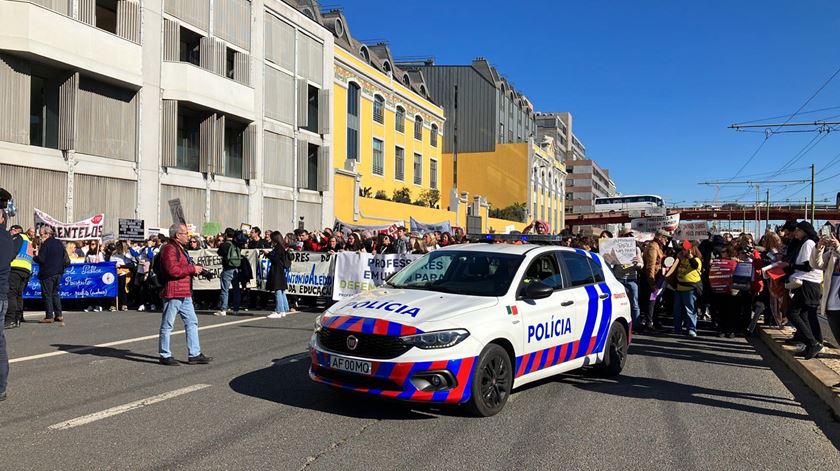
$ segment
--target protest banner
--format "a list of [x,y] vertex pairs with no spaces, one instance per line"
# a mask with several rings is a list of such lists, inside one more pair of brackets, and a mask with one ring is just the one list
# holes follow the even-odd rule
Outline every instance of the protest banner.
[[[73,264],[65,270],[60,280],[59,295],[63,299],[112,298],[117,297],[117,277],[116,262],[102,262],[100,263],[85,263]],[[24,290],[23,299],[41,299],[41,288],[38,276],[39,268],[38,264],[33,264],[32,274]]]
[[162,229],[157,227],[151,227],[147,229],[147,235],[149,238],[154,237],[158,235],[162,232]]
[[349,298],[363,291],[370,291],[381,285],[392,275],[422,256],[406,254],[398,255],[373,255],[366,253],[342,252],[334,255],[335,261],[333,295],[333,300],[340,300]]
[[362,225],[346,223],[338,219],[336,219],[333,230],[348,234],[352,232],[359,232],[368,231],[378,233],[388,233],[391,231],[396,235],[396,228],[400,226],[404,225],[404,221],[396,221],[392,224],[376,225],[377,226],[369,225]]
[[129,219],[119,218],[119,240],[136,241],[141,241],[145,240],[145,221],[141,219]]
[[412,217],[410,217],[410,231],[420,233],[428,233],[437,231],[442,232],[452,232],[451,222],[445,221],[437,223],[423,223],[419,222]]
[[214,221],[210,221],[204,223],[202,227],[201,235],[206,236],[215,236],[221,233],[221,223]]
[[665,216],[648,217],[633,219],[631,221],[631,228],[634,232],[655,233],[659,230],[664,230],[669,232],[673,232],[678,228],[680,220],[680,214],[671,214],[673,215]]
[[700,241],[708,239],[709,229],[707,221],[699,221],[689,222],[681,221],[677,230],[673,236],[678,240]]
[[[292,263],[290,269],[286,272],[287,288],[286,293],[290,295],[303,296],[332,297],[333,278],[332,263],[333,257],[330,253],[307,252],[288,252],[292,257]],[[266,282],[271,265],[267,257],[271,250],[260,250],[258,256],[258,285],[261,290],[266,290]]]
[[70,240],[74,241],[83,240],[97,240],[102,238],[104,223],[104,214],[98,214],[87,219],[72,223],[65,223],[57,220],[46,213],[36,208],[34,211],[34,223],[37,234],[43,226],[47,226],[52,228],[58,240]]
[[637,249],[635,237],[622,237],[620,238],[603,238],[599,239],[599,253],[603,256],[604,260],[613,265],[629,265],[633,263],[633,259],[637,256]]
[[652,216],[666,216],[667,214],[667,209],[663,206],[661,207],[654,207],[645,209],[644,212],[645,216],[651,217]]
[[[220,290],[220,284],[219,278],[222,271],[222,259],[218,254],[216,249],[202,249],[188,252],[193,261],[197,265],[201,265],[206,270],[214,274],[215,278],[208,280],[202,277],[193,277],[193,290]],[[250,265],[253,276],[251,280],[247,283],[246,288],[257,288],[257,250],[244,249],[241,252],[243,263],[247,261]]]

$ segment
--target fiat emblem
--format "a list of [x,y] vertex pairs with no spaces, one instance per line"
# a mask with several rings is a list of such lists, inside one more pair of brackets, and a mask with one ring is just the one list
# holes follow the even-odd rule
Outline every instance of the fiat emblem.
[[352,351],[356,349],[359,341],[357,337],[351,335],[347,337],[346,342],[348,349]]

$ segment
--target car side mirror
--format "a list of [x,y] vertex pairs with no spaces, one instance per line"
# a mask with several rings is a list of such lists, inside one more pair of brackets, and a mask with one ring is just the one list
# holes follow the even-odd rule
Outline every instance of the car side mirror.
[[544,283],[540,281],[533,281],[525,286],[525,298],[534,300],[543,299],[551,296],[554,292],[553,288]]

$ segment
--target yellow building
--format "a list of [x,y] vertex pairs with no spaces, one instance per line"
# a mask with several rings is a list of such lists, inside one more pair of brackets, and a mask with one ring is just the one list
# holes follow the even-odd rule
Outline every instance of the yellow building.
[[335,170],[335,218],[345,223],[361,225],[379,225],[402,222],[408,225],[411,216],[423,223],[449,222],[454,226],[463,224],[454,212],[448,211],[448,201],[443,198],[449,191],[443,189],[442,131],[445,120],[443,109],[429,99],[422,72],[404,71],[395,66],[386,44],[364,45],[352,37],[341,11],[331,11],[323,14],[325,24],[335,36],[334,56],[333,121],[333,159]]

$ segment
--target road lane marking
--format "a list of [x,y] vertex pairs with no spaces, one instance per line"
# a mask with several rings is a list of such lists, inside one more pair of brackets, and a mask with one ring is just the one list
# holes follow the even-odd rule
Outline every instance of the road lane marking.
[[[106,348],[136,342],[160,338],[158,334],[157,334],[100,344],[91,346],[87,346],[51,352],[12,359],[8,360],[10,364],[39,359],[92,350],[99,348]],[[254,317],[251,318],[211,325],[197,328],[199,331],[212,329],[227,326],[246,323],[264,319],[264,317]],[[172,331],[172,335],[184,334],[184,330]]]
[[209,384],[197,384],[191,386],[179,389],[122,405],[73,419],[49,426],[48,429],[53,430],[64,430],[76,427],[121,414],[183,395],[209,387]]

